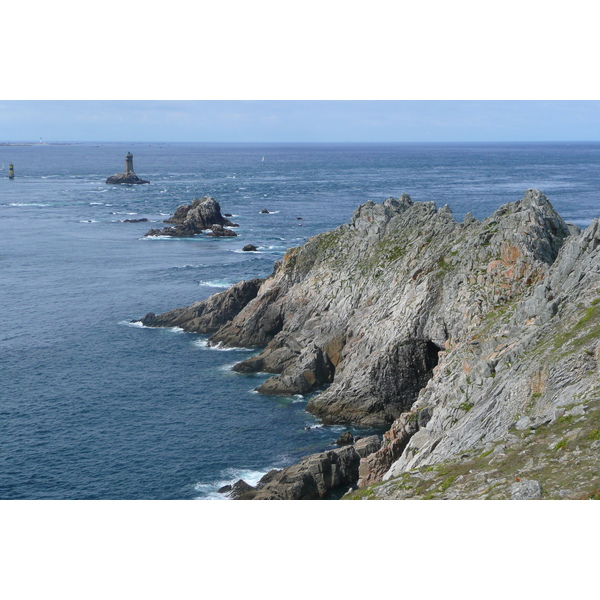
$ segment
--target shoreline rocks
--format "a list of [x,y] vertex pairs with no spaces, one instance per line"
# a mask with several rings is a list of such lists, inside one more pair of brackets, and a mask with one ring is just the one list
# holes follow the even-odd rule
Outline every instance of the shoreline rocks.
[[229,493],[230,499],[243,500],[299,500],[322,499],[344,486],[351,486],[357,480],[360,459],[378,450],[381,443],[377,435],[359,439],[354,445],[346,445],[341,448],[311,455],[304,458],[298,463],[280,470],[273,470],[266,474],[254,487],[241,480],[235,483]]

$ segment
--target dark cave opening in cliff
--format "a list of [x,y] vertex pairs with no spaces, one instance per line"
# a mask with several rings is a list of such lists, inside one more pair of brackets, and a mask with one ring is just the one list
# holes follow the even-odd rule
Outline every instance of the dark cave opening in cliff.
[[441,348],[431,340],[426,341],[426,355],[425,359],[427,371],[431,372],[438,365],[439,359],[439,353],[441,350]]

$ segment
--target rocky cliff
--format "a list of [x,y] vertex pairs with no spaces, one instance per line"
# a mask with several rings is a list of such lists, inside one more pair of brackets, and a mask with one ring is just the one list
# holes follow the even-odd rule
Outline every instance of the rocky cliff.
[[[310,239],[303,247],[290,249],[250,300],[238,303],[211,335],[210,344],[263,347],[260,353],[234,367],[239,372],[266,372],[274,374],[258,390],[266,394],[296,394],[327,388],[311,398],[306,409],[328,423],[351,423],[370,426],[391,425],[380,449],[361,459],[359,485],[369,493],[358,497],[424,497],[434,489],[441,498],[452,493],[452,484],[434,479],[436,465],[475,464],[481,455],[503,446],[493,458],[528,452],[532,437],[549,440],[546,449],[571,421],[579,422],[577,435],[560,447],[589,457],[595,467],[595,404],[599,388],[600,336],[600,231],[597,219],[583,232],[564,222],[541,192],[529,189],[521,200],[504,205],[481,223],[468,214],[462,224],[455,221],[448,206],[439,209],[432,203],[413,203],[408,195],[379,204],[368,202],[357,209],[350,223]],[[527,492],[510,491],[517,478],[509,473],[495,487],[496,498],[542,493],[537,480],[523,478]],[[560,457],[539,454],[531,469],[550,472]],[[480,497],[481,486],[458,490],[455,497]],[[596,477],[586,477],[587,487],[600,484]],[[414,487],[406,484],[406,474],[417,477]],[[159,314],[160,325],[175,324]],[[470,477],[462,473],[454,479],[463,482]],[[221,302],[236,290],[223,292]]]

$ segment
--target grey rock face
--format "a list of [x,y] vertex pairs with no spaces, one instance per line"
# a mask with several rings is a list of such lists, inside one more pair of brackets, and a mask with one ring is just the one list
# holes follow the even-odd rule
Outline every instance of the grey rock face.
[[236,236],[235,232],[223,228],[238,226],[222,215],[219,204],[213,197],[205,197],[201,199],[194,199],[190,205],[182,205],[177,208],[173,216],[164,221],[175,225],[174,227],[167,227],[162,229],[152,229],[144,235],[148,236],[190,237],[201,233],[205,230],[212,229],[211,235],[218,236]]
[[541,498],[542,490],[540,483],[535,480],[524,480],[513,483],[510,488],[511,496],[511,500],[532,500]]
[[278,500],[297,500],[322,499],[330,492],[341,486],[349,485],[355,482],[358,477],[358,469],[361,458],[376,451],[380,446],[380,441],[378,435],[360,439],[355,445],[347,445],[341,448],[308,456],[296,464],[279,471],[271,471],[253,488],[244,482],[238,482],[233,487],[244,491],[239,494],[232,492],[230,496],[233,499]]
[[143,325],[151,327],[179,327],[189,332],[203,334],[209,334],[214,332],[234,318],[257,294],[260,287],[264,280],[256,278],[252,280],[243,281],[222,292],[215,294],[204,301],[195,303],[190,306],[172,310],[158,315],[150,312],[141,319]]
[[207,234],[208,236],[219,237],[234,237],[238,235],[233,231],[231,229],[225,228],[222,225],[216,224],[211,227],[211,232]]

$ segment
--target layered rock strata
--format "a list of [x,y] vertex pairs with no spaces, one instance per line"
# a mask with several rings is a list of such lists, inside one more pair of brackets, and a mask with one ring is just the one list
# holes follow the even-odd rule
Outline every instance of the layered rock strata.
[[176,210],[173,216],[163,222],[175,225],[172,227],[166,227],[162,229],[152,229],[144,235],[148,236],[190,237],[211,229],[209,234],[216,237],[233,236],[238,235],[230,229],[224,228],[239,226],[222,215],[219,203],[213,197],[204,197],[200,199],[194,199],[190,205],[180,205]]
[[264,347],[260,353],[234,367],[240,372],[266,371],[275,375],[258,388],[262,393],[289,394],[312,392],[326,385],[326,390],[312,397],[306,409],[328,423],[352,423],[370,426],[391,425],[380,450],[362,458],[359,484],[365,486],[447,461],[503,439],[526,416],[533,429],[552,423],[558,407],[592,400],[600,391],[598,372],[600,361],[600,226],[596,219],[584,232],[564,222],[541,192],[529,189],[521,200],[504,205],[481,223],[468,214],[462,223],[456,223],[448,206],[439,209],[432,203],[414,203],[407,195],[378,204],[368,202],[357,209],[350,223],[310,239],[303,247],[290,249],[248,303],[212,333],[209,344]]

